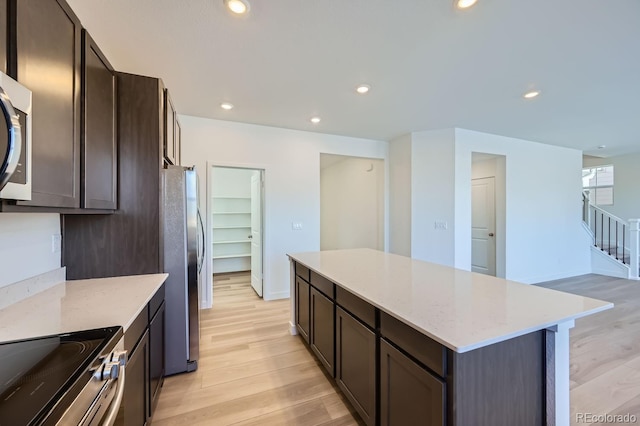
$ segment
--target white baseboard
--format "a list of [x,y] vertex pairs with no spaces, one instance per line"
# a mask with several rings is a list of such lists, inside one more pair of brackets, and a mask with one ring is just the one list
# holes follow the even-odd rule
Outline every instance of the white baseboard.
[[629,266],[623,264],[610,256],[596,247],[591,246],[591,259],[592,273],[620,278],[629,279],[630,275],[630,270]]

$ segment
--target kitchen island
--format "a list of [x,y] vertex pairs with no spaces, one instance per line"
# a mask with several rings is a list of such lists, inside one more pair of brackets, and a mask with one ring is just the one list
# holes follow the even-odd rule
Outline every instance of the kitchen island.
[[575,319],[611,308],[611,303],[514,282],[368,249],[355,249],[291,254],[291,334],[300,334],[367,425],[402,425],[415,423],[431,425],[569,425],[569,329],[573,327]]

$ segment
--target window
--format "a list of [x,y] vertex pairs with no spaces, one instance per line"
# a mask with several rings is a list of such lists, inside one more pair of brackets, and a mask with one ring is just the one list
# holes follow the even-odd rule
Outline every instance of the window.
[[591,203],[595,205],[613,205],[614,203],[613,193],[614,181],[614,167],[611,165],[583,169],[582,174],[583,189],[589,191],[589,198]]

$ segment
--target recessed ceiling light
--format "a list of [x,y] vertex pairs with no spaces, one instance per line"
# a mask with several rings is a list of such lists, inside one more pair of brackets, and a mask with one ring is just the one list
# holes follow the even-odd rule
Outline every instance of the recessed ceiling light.
[[248,0],[223,0],[225,5],[229,10],[235,14],[240,15],[247,13],[250,9],[250,5]]
[[541,92],[538,90],[534,90],[527,92],[522,96],[527,99],[531,99],[536,97],[540,95]]
[[234,105],[228,102],[223,102],[220,106],[221,108],[225,110],[229,110],[233,109]]
[[311,123],[316,124],[318,124],[321,120],[321,118],[316,116],[315,116],[310,119]]
[[601,149],[607,148],[606,147],[606,145],[601,145],[596,148]]
[[366,84],[362,84],[356,87],[356,92],[360,94],[365,94],[369,92],[371,88],[371,86]]
[[469,8],[478,2],[476,1],[478,0],[456,0],[455,3],[456,7],[460,9],[465,9]]

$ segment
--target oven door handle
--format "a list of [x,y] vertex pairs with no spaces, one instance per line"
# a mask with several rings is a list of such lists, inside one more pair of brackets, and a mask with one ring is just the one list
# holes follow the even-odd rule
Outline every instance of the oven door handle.
[[126,366],[122,364],[119,369],[116,387],[116,394],[111,404],[109,411],[105,416],[103,421],[102,426],[113,426],[115,422],[122,401],[125,388],[125,374]]

